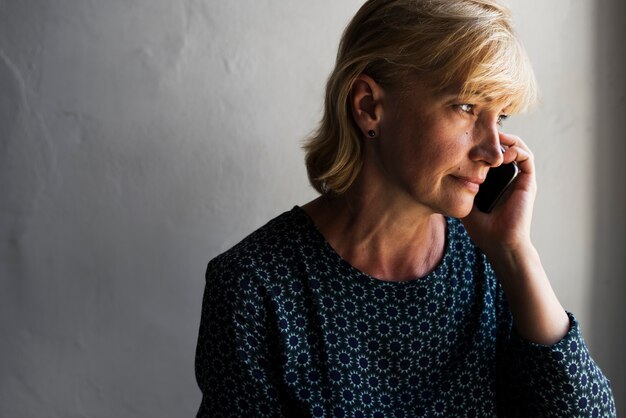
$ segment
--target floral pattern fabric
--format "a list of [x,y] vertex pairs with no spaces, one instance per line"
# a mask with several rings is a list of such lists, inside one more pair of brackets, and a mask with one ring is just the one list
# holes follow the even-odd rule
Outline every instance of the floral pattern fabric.
[[332,249],[305,212],[297,206],[281,215],[208,264],[196,358],[196,376],[203,398],[197,417],[484,417],[488,416],[557,417],[615,417],[615,407],[609,383],[589,355],[575,318],[570,314],[571,329],[561,341],[550,347],[525,342],[515,335],[504,294],[485,255],[471,241],[459,219],[448,218],[445,256],[433,272],[424,278],[401,282],[383,282],[365,274],[347,263]]

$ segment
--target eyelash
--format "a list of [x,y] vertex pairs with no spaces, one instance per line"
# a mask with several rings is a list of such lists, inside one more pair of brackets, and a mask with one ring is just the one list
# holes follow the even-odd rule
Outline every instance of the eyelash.
[[472,114],[472,113],[474,106],[475,105],[469,104],[460,104],[456,106],[463,112]]
[[[475,105],[471,104],[458,104],[460,105],[456,105],[459,110],[466,113],[471,114],[473,114],[473,110]],[[509,115],[505,114],[502,114],[498,116],[497,124],[501,127],[505,120],[509,118]]]

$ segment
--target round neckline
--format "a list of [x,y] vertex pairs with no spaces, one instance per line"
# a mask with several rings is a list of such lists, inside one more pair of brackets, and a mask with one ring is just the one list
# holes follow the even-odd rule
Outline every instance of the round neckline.
[[334,249],[327,240],[307,212],[302,207],[295,205],[293,210],[306,220],[307,224],[310,226],[316,237],[324,247],[324,251],[339,262],[358,277],[360,281],[370,283],[377,286],[404,286],[423,285],[427,283],[435,282],[439,279],[446,276],[445,273],[449,265],[449,259],[451,251],[451,239],[453,218],[444,215],[446,225],[444,249],[444,253],[442,258],[433,270],[425,276],[399,281],[390,281],[381,279],[364,272],[351,264],[338,253]]

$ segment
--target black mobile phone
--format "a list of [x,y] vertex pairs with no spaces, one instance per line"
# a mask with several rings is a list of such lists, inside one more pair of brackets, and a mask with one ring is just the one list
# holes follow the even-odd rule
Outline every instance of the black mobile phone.
[[500,198],[519,173],[519,169],[514,161],[513,162],[508,164],[504,164],[497,167],[490,168],[483,184],[481,184],[478,193],[476,194],[474,202],[479,210],[488,214],[492,210]]

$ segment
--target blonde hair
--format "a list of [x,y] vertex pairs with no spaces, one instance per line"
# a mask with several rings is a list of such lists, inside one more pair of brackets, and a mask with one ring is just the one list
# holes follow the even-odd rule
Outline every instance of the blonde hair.
[[526,54],[512,27],[510,10],[491,0],[368,0],[360,9],[344,31],[339,47],[335,67],[327,82],[323,117],[317,129],[305,144],[307,173],[312,186],[320,193],[344,193],[358,175],[362,165],[361,148],[362,135],[352,117],[349,99],[353,83],[360,74],[367,74],[383,86],[403,87],[414,76],[430,83],[434,89],[459,88],[461,98],[484,101],[495,106],[506,106],[508,113],[519,113],[537,101],[538,92],[534,75]]

